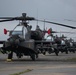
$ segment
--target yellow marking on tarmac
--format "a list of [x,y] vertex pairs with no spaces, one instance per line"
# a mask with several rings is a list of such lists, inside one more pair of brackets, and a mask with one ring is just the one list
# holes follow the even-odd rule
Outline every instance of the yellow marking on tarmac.
[[10,62],[12,61],[12,59],[8,59],[5,61]]

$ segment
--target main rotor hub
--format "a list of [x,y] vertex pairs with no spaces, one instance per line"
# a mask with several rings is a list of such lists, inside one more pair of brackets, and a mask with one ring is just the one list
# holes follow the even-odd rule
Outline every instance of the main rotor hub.
[[22,13],[22,16],[25,17],[26,17],[26,13]]

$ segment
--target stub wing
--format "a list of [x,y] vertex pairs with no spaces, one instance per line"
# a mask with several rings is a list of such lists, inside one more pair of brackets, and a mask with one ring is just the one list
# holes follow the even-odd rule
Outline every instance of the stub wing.
[[6,41],[0,41],[0,44],[2,44]]

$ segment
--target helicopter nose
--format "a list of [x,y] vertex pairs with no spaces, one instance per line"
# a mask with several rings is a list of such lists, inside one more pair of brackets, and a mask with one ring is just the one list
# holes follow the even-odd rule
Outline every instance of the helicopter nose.
[[17,44],[19,44],[20,43],[19,39],[16,39],[14,43]]
[[10,44],[11,45],[18,45],[20,43],[19,38],[9,38],[8,41]]

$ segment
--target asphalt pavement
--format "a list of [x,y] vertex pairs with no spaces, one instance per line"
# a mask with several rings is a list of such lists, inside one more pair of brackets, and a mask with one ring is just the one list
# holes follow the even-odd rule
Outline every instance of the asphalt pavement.
[[44,55],[40,54],[38,59],[35,60],[37,61],[33,61],[29,58],[31,57],[26,56],[22,57],[24,58],[18,59],[14,53],[14,55],[13,60],[11,62],[7,62],[6,59],[7,59],[7,55],[5,54],[0,54],[0,75],[76,75],[76,61],[75,60],[71,60],[71,59],[75,59],[76,57],[76,53],[71,53],[67,54],[63,53],[59,53],[59,56],[57,56],[53,53],[49,55],[49,54]]

